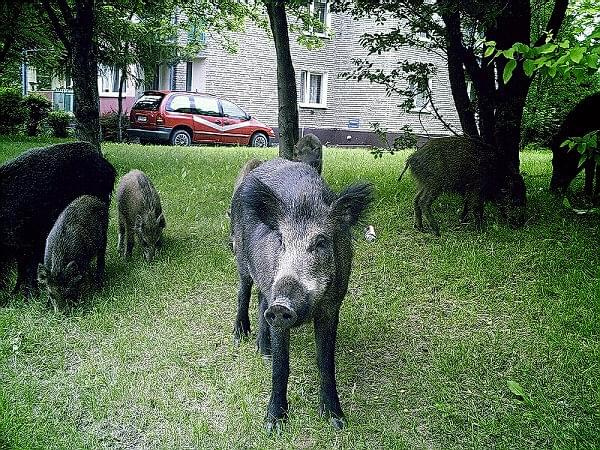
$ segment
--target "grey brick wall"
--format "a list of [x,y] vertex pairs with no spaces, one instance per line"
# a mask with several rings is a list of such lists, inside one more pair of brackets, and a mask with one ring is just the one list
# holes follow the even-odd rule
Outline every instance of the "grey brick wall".
[[[397,106],[405,100],[397,96],[386,96],[384,87],[364,81],[347,80],[340,78],[338,74],[353,70],[352,58],[363,58],[367,56],[366,51],[359,45],[359,38],[365,32],[374,30],[375,24],[366,18],[356,21],[346,14],[333,14],[331,20],[333,38],[324,38],[324,46],[315,50],[310,50],[298,44],[294,35],[290,37],[292,54],[299,90],[300,86],[300,71],[305,70],[327,73],[327,107],[323,109],[300,107],[300,127],[309,129],[347,130],[349,137],[356,130],[348,128],[348,121],[358,119],[360,131],[370,130],[370,122],[377,122],[391,131],[396,131],[408,124],[416,134],[437,135],[449,133],[432,114],[405,112]],[[206,91],[232,100],[258,119],[273,127],[277,127],[277,115],[278,111],[275,48],[272,40],[263,29],[249,22],[244,33],[235,33],[231,37],[238,42],[238,52],[228,53],[209,33],[206,47],[201,56],[205,69]],[[431,81],[435,103],[442,116],[458,130],[460,129],[450,90],[447,69],[443,60],[434,54],[413,48],[405,48],[398,52],[379,55],[374,61],[380,66],[391,69],[403,58],[436,64],[437,72]],[[185,63],[177,70],[178,90],[180,85],[185,89]],[[193,77],[199,76],[194,70]]]

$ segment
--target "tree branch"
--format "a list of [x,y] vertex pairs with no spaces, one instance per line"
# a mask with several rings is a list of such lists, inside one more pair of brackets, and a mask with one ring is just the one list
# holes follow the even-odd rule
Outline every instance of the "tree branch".
[[75,26],[76,26],[74,22],[75,20],[72,12],[66,0],[56,0],[59,8],[67,26],[71,29]]
[[42,5],[47,14],[55,33],[61,41],[70,54],[72,49],[70,39],[69,40],[63,31],[63,26],[60,22],[58,17],[50,4],[49,0],[41,0]]
[[[564,20],[566,12],[568,5],[568,0],[556,0],[551,16],[545,28],[546,32],[552,32],[556,36]],[[540,46],[545,42],[545,38],[542,34],[536,41],[535,46]]]

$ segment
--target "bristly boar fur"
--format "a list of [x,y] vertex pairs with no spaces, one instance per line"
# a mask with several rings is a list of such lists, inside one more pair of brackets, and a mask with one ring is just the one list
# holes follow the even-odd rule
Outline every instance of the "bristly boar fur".
[[92,260],[96,259],[96,271],[94,279],[97,287],[101,287],[104,279],[105,259],[108,222],[108,205],[96,197],[84,195],[71,202],[59,216],[48,236],[45,247],[44,262],[38,266],[38,281],[46,290],[55,310],[67,304],[72,304],[91,284],[91,266]]
[[409,167],[418,187],[418,191],[414,200],[415,228],[423,231],[422,215],[424,214],[434,234],[439,235],[439,226],[431,211],[431,205],[441,193],[456,193],[464,196],[464,206],[461,220],[466,220],[469,210],[474,212],[477,227],[482,228],[484,201],[496,202],[513,225],[520,226],[524,222],[525,186],[522,176],[515,170],[506,167],[506,163],[500,160],[494,148],[477,139],[465,136],[454,136],[430,140],[422,147],[408,157],[405,168],[399,177],[399,181]]
[[118,248],[127,256],[131,255],[135,240],[141,245],[144,257],[148,261],[152,261],[161,242],[162,232],[166,226],[166,222],[158,193],[151,181],[144,173],[138,170],[132,170],[122,177],[117,190],[119,226]]
[[114,168],[91,144],[84,142],[73,142],[32,149],[9,161],[0,166],[0,287],[8,288],[8,270],[13,262],[17,262],[17,281],[14,291],[21,289],[27,296],[37,292],[37,267],[43,256],[46,239],[59,214],[76,198],[82,195],[94,195],[108,204],[113,189],[116,173]]
[[305,163],[313,167],[320,174],[322,174],[323,156],[322,144],[318,137],[313,134],[307,134],[298,141],[294,147],[294,160],[296,161]]

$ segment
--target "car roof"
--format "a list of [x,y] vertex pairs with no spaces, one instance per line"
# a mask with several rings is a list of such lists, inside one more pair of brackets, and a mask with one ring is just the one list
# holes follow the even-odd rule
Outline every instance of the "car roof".
[[154,95],[158,94],[166,96],[166,95],[173,94],[181,94],[196,95],[210,97],[216,97],[215,95],[203,92],[191,91],[185,91],[163,90],[147,90],[149,91],[144,91],[143,95]]

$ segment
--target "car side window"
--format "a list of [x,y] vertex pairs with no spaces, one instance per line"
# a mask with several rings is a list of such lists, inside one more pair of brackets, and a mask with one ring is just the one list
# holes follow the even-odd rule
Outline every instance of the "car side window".
[[200,96],[194,96],[195,112],[193,113],[197,114],[213,116],[221,116],[218,101],[216,98]]
[[171,112],[186,113],[191,114],[193,110],[190,96],[182,95],[178,95],[172,97],[166,107],[166,110]]
[[239,107],[233,103],[229,101],[225,100],[221,100],[221,104],[223,111],[223,115],[226,117],[245,119],[247,118],[247,114]]

